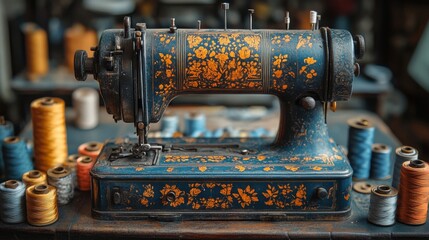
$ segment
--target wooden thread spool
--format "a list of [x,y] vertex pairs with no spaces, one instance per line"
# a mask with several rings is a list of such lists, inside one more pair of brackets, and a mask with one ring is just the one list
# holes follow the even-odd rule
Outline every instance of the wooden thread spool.
[[36,169],[41,170],[46,172],[49,169],[61,165],[66,160],[68,155],[67,146],[65,115],[65,104],[63,100],[59,98],[51,98],[47,97],[34,100],[31,104],[31,108],[33,128],[34,151],[35,163]]
[[38,170],[32,170],[23,174],[22,178],[27,188],[34,185],[45,184],[47,184],[47,177],[45,173]]
[[74,55],[77,50],[84,50],[88,53],[88,57],[93,57],[93,51],[91,51],[91,47],[96,46],[98,40],[96,31],[86,29],[85,27],[79,24],[77,24],[66,30],[64,38],[65,42],[65,61],[68,68],[70,72],[74,72]]
[[47,74],[49,70],[49,64],[48,41],[47,34],[45,30],[33,23],[29,23],[24,26],[25,44],[26,48],[27,68],[27,78],[32,81],[36,80],[40,77]]
[[421,160],[411,160],[403,163],[401,170],[400,178],[397,214],[397,220],[403,223],[411,225],[418,225],[426,223],[428,207],[429,185],[429,165]]
[[93,160],[96,160],[102,149],[103,145],[102,143],[98,142],[86,142],[88,143],[81,144],[78,148],[78,152],[80,155],[87,156],[91,157]]
[[52,224],[58,220],[58,211],[56,190],[55,187],[44,184],[39,184],[27,188],[26,192],[27,214],[27,220],[29,224],[36,226],[44,226]]
[[84,157],[80,157],[77,161],[77,172],[78,189],[82,191],[89,191],[90,189],[91,180],[90,175],[90,171],[94,164],[94,160],[91,157],[87,156],[82,156]]

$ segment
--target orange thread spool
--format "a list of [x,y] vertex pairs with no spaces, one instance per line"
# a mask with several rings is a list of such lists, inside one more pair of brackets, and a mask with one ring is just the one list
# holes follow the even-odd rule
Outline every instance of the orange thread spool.
[[417,225],[424,224],[427,219],[429,188],[429,165],[421,160],[411,160],[403,163],[401,170],[400,178],[398,203],[397,214],[397,220],[403,223],[411,225]]
[[48,40],[46,31],[41,28],[33,23],[28,23],[24,26],[25,42],[26,49],[27,67],[27,76],[29,80],[35,80],[41,76],[47,74],[49,67],[48,44]]
[[82,191],[89,191],[90,189],[91,180],[90,175],[90,171],[94,164],[94,160],[91,157],[87,156],[83,156],[78,158],[77,163],[77,169],[76,171],[77,175],[78,189]]
[[89,142],[87,143],[81,144],[78,148],[78,153],[81,155],[88,156],[92,158],[94,160],[96,160],[102,149],[103,145],[102,143],[98,142]]
[[47,170],[61,165],[66,160],[68,155],[66,131],[65,112],[65,104],[63,99],[47,97],[34,100],[31,104],[31,108],[33,131],[35,165],[36,169],[41,170],[46,172]]

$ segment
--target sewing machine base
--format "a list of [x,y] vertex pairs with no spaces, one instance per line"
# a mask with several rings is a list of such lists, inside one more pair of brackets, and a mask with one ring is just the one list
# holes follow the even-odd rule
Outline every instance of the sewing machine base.
[[272,146],[272,139],[208,139],[184,138],[180,139],[150,139],[150,142],[163,147],[153,164],[148,166],[148,161],[141,162],[131,158],[122,158],[112,157],[119,146],[129,146],[133,143],[107,142],[91,172],[92,180],[92,213],[94,218],[109,220],[126,220],[152,218],[163,221],[185,220],[343,220],[351,214],[350,199],[352,170],[346,158],[332,140],[320,142],[317,148],[289,146]]

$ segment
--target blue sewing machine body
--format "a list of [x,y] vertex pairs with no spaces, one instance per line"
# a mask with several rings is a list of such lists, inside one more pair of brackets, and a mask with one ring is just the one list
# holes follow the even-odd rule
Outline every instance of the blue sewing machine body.
[[[353,78],[359,69],[355,60],[363,54],[363,40],[359,37],[353,38],[348,31],[325,28],[309,30],[246,30],[178,29],[173,26],[169,29],[147,29],[144,24],[137,24],[135,29],[130,29],[130,21],[126,18],[123,30],[107,30],[103,33],[93,58],[88,58],[84,51],[77,52],[75,56],[75,74],[77,79],[84,80],[89,72],[100,82],[100,90],[105,102],[107,111],[117,120],[134,123],[139,138],[137,143],[114,141],[107,142],[92,171],[92,208],[94,217],[105,219],[128,219],[155,218],[163,220],[188,219],[247,219],[262,220],[315,219],[324,220],[343,219],[350,215],[350,198],[352,170],[345,156],[328,135],[326,121],[327,105],[350,99]],[[182,138],[147,139],[147,128],[150,123],[158,122],[170,101],[179,94],[215,93],[270,94],[279,97],[281,114],[279,130],[275,139],[236,138],[212,139]]]

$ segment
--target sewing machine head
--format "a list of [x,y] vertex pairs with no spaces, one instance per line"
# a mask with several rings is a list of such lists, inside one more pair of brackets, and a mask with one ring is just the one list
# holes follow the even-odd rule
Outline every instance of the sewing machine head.
[[[138,23],[131,29],[130,18],[124,18],[124,29],[104,30],[92,59],[83,50],[75,53],[75,75],[78,80],[85,80],[88,72],[98,80],[108,113],[112,114],[114,119],[134,123],[139,137],[138,143],[107,142],[91,172],[92,180],[93,215],[97,217],[107,219],[174,216],[195,219],[207,218],[224,219],[342,219],[350,214],[350,198],[352,170],[345,156],[328,136],[326,117],[328,106],[335,110],[335,102],[347,100],[351,97],[353,77],[359,73],[359,66],[356,62],[364,53],[364,45],[362,36],[352,37],[348,31],[318,27],[317,13],[311,12],[311,30],[289,30],[289,15],[285,19],[286,29],[270,30],[252,29],[252,11],[249,11],[250,29],[231,30],[227,28],[226,18],[227,4],[222,4],[225,14],[225,29],[202,29],[199,20],[197,29],[179,29],[172,18],[170,29],[150,29],[143,23]],[[164,111],[172,99],[180,94],[213,93],[272,94],[279,98],[281,105],[280,126],[275,140],[263,139],[195,139],[170,138],[166,139],[147,139],[148,124],[159,121]],[[283,189],[281,194],[269,195],[279,189]]]
[[[113,115],[113,119],[134,122],[141,143],[147,143],[146,132],[150,123],[159,121],[165,109],[173,98],[182,94],[215,93],[233,93],[272,94],[278,96],[281,102],[290,106],[299,106],[311,112],[321,106],[315,102],[321,102],[326,114],[328,103],[346,100],[351,96],[353,76],[359,74],[359,65],[355,61],[363,56],[364,48],[363,38],[359,36],[352,37],[348,31],[325,28],[318,28],[317,14],[312,11],[310,17],[312,25],[310,30],[266,30],[252,29],[250,16],[250,29],[228,30],[225,19],[225,29],[202,29],[198,20],[198,29],[178,29],[173,18],[169,29],[148,29],[144,23],[138,23],[132,29],[130,17],[124,18],[124,29],[105,30],[100,39],[99,46],[94,48],[94,58],[88,58],[85,51],[77,51],[75,57],[75,75],[78,80],[85,80],[88,73],[93,74],[100,84],[100,89],[106,105],[107,112]],[[288,29],[289,21],[287,15],[285,22]],[[279,137],[285,137],[286,133],[279,133]],[[228,7],[223,5],[225,12]]]

